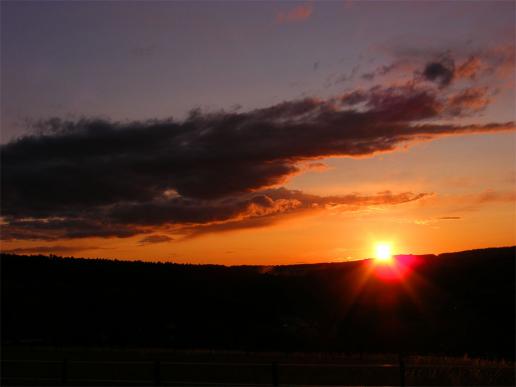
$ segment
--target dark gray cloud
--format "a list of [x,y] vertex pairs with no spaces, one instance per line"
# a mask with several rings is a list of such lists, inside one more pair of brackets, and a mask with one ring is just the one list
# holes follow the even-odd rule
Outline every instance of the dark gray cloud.
[[[2,239],[51,239],[86,237],[127,237],[142,233],[149,233],[152,226],[180,225],[189,227],[283,214],[310,206],[329,205],[329,199],[350,206],[352,197],[317,198],[311,201],[300,193],[272,190],[303,169],[301,164],[310,160],[336,156],[356,157],[394,150],[403,143],[430,139],[443,135],[488,132],[513,129],[513,122],[467,125],[442,124],[442,119],[451,115],[448,106],[452,96],[442,89],[409,84],[398,87],[373,87],[367,90],[357,90],[326,100],[311,98],[284,102],[265,108],[246,112],[226,111],[207,113],[193,111],[185,121],[167,120],[153,120],[138,122],[118,122],[96,119],[81,119],[74,121],[54,119],[38,124],[39,133],[21,138],[1,146],[2,160],[1,188],[3,225]],[[455,105],[471,105],[476,93],[469,95],[455,95]],[[461,107],[460,114],[464,115],[469,111]],[[356,205],[368,205],[366,199]]]
[[424,69],[422,74],[425,79],[431,81],[439,83],[442,87],[447,86],[450,84],[454,77],[455,69],[454,62],[450,60],[449,61],[431,62],[426,65]]

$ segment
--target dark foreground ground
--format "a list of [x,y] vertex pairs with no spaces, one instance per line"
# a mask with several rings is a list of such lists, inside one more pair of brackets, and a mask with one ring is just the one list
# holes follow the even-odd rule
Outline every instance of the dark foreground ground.
[[3,355],[2,385],[75,385],[110,386],[121,385],[248,386],[269,386],[280,385],[289,386],[320,385],[347,386],[457,386],[514,386],[514,362],[473,359],[429,356],[373,354],[364,355],[317,353],[250,353],[230,351],[175,351],[159,349],[41,348],[5,347]]
[[[398,256],[394,268],[377,267],[373,261],[285,266],[247,266],[187,265],[62,258],[58,257],[1,255],[1,298],[2,384],[112,384],[115,379],[122,385],[142,384],[229,385],[237,383],[255,385],[401,385],[514,385],[515,305],[515,247],[425,256]],[[351,354],[390,353],[396,355],[338,355],[344,353]]]

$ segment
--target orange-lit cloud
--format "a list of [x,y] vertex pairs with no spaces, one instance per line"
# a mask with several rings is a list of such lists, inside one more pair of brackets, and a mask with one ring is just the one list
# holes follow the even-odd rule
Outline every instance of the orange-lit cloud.
[[[516,192],[512,191],[499,191],[488,189],[481,192],[462,194],[436,195],[427,196],[420,201],[421,206],[446,206],[450,212],[473,211],[478,209],[484,205],[495,203],[516,203]],[[451,217],[449,216],[440,219],[451,219]]]
[[328,171],[329,168],[328,165],[322,162],[309,162],[304,164],[300,164],[300,170],[304,171],[323,172]]
[[498,45],[480,50],[468,50],[464,48],[452,50],[444,49],[431,51],[418,48],[396,47],[379,47],[382,52],[395,58],[391,62],[366,71],[359,77],[365,81],[380,81],[384,83],[398,84],[410,81],[417,82],[424,80],[437,83],[442,87],[446,87],[454,83],[482,83],[491,87],[505,85],[505,80],[510,88],[514,87],[515,46],[513,42],[503,42]]
[[510,43],[501,44],[490,49],[489,53],[492,63],[492,69],[496,74],[499,77],[503,79],[508,78],[514,79],[515,70],[515,64],[516,48],[514,42]]
[[466,89],[450,96],[448,100],[448,111],[455,116],[477,112],[482,110],[488,106],[491,99],[488,95],[488,87],[471,87],[473,88]]
[[487,190],[483,192],[475,195],[469,196],[473,202],[483,204],[481,203],[498,202],[516,202],[516,192],[503,192],[491,190]]
[[291,8],[290,10],[278,12],[276,16],[276,22],[279,23],[300,22],[308,19],[312,15],[313,9],[312,4],[304,4],[306,5],[301,5]]
[[477,75],[480,72],[486,68],[485,63],[477,56],[472,56],[458,66],[455,73],[457,77],[461,78],[465,78],[474,79]]

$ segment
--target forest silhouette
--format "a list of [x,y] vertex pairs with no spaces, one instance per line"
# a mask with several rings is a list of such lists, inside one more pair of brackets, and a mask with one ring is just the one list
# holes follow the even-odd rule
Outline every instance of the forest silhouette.
[[388,281],[371,274],[372,260],[284,266],[241,266],[199,265],[35,256],[1,254],[2,304],[2,345],[82,346],[103,347],[158,347],[180,349],[205,349],[259,351],[293,351],[390,352],[451,354],[514,359],[515,325],[515,246],[435,255],[416,256],[420,264],[400,281]]

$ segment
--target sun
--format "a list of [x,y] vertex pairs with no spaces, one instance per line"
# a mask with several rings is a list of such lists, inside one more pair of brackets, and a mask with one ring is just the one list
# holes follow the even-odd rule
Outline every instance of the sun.
[[392,259],[391,244],[387,243],[377,243],[375,246],[375,257],[377,261],[386,263],[391,261]]

